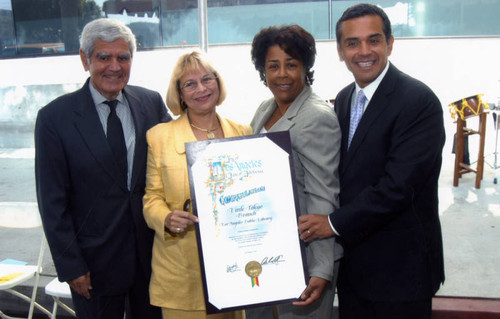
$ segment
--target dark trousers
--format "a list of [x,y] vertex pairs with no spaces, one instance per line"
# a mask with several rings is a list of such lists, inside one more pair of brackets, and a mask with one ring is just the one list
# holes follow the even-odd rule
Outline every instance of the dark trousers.
[[78,319],[123,319],[126,311],[127,314],[126,319],[161,319],[162,317],[160,308],[150,305],[149,296],[149,280],[142,271],[136,271],[134,284],[128,292],[124,294],[111,296],[94,296],[89,300],[71,290],[74,308]]
[[[138,319],[162,319],[161,308],[154,306],[150,304],[149,292],[149,288],[150,278],[146,278],[146,277],[143,271],[136,271],[134,285],[129,292],[129,305],[130,303],[131,317],[127,313],[127,318]],[[140,269],[140,266],[136,267]]]
[[342,289],[338,287],[339,307],[339,318],[342,319],[423,319],[431,319],[432,309],[432,298],[422,300],[406,302],[397,302],[391,301],[383,302],[366,300],[360,297],[347,287],[343,286]]
[[113,296],[93,296],[88,300],[84,297],[71,290],[72,298],[77,319],[124,319],[126,296],[125,294]]

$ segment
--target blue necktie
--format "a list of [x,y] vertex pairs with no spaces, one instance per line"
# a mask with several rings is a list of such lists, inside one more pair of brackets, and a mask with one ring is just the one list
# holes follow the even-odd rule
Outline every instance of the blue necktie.
[[118,101],[117,99],[103,102],[108,105],[110,109],[110,112],[107,121],[107,139],[114,156],[116,162],[121,173],[126,180],[128,171],[127,158],[127,152],[122,125],[120,120],[116,112],[116,108]]
[[362,90],[359,91],[356,102],[353,109],[351,111],[350,122],[350,126],[348,138],[348,149],[349,147],[351,142],[354,134],[363,114],[364,105],[367,99]]

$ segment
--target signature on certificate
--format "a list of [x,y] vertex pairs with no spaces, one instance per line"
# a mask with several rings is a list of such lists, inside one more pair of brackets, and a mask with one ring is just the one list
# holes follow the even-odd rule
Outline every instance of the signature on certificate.
[[232,273],[240,270],[236,262],[235,263],[231,265],[227,265],[226,268],[226,272],[228,273]]
[[268,256],[264,257],[261,263],[261,265],[273,264],[276,265],[281,262],[284,262],[285,260],[283,255],[281,254],[282,255],[272,256]]

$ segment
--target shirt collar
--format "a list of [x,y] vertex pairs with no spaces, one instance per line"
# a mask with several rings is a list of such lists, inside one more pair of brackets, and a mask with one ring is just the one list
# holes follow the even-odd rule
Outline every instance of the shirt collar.
[[[370,101],[378,87],[388,70],[390,62],[388,60],[387,63],[384,69],[378,77],[371,83],[362,89],[366,97],[368,102]],[[356,93],[356,97],[361,89],[357,83],[355,84],[356,88]],[[367,103],[364,104],[367,105]]]
[[[90,92],[95,105],[98,105],[103,103],[109,99],[106,98],[101,94],[93,87],[92,82],[90,82],[89,85]],[[120,103],[124,103],[123,100],[123,95],[121,90],[118,95],[115,99],[119,101]]]

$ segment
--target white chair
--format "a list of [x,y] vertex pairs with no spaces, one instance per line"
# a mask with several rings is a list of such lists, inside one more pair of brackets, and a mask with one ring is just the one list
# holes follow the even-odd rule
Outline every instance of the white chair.
[[[36,302],[36,297],[40,274],[42,271],[42,262],[46,246],[46,241],[44,235],[42,235],[37,265],[22,265],[7,263],[0,263],[0,291],[4,291],[22,299],[29,303],[28,319],[32,318],[35,307],[48,316],[52,315],[49,311]],[[38,228],[42,226],[36,203],[18,203],[0,202],[0,227],[19,228]],[[25,295],[14,289],[17,286],[24,283],[35,277],[31,297]],[[0,309],[0,318],[15,318],[6,315]],[[19,243],[21,249],[23,243],[21,237]]]
[[46,285],[45,290],[45,294],[52,296],[54,302],[51,319],[56,319],[57,312],[58,306],[59,306],[65,310],[70,314],[76,318],[75,311],[66,304],[61,301],[60,298],[66,298],[71,299],[71,293],[69,285],[65,282],[59,282],[58,278],[54,278],[50,283]]

